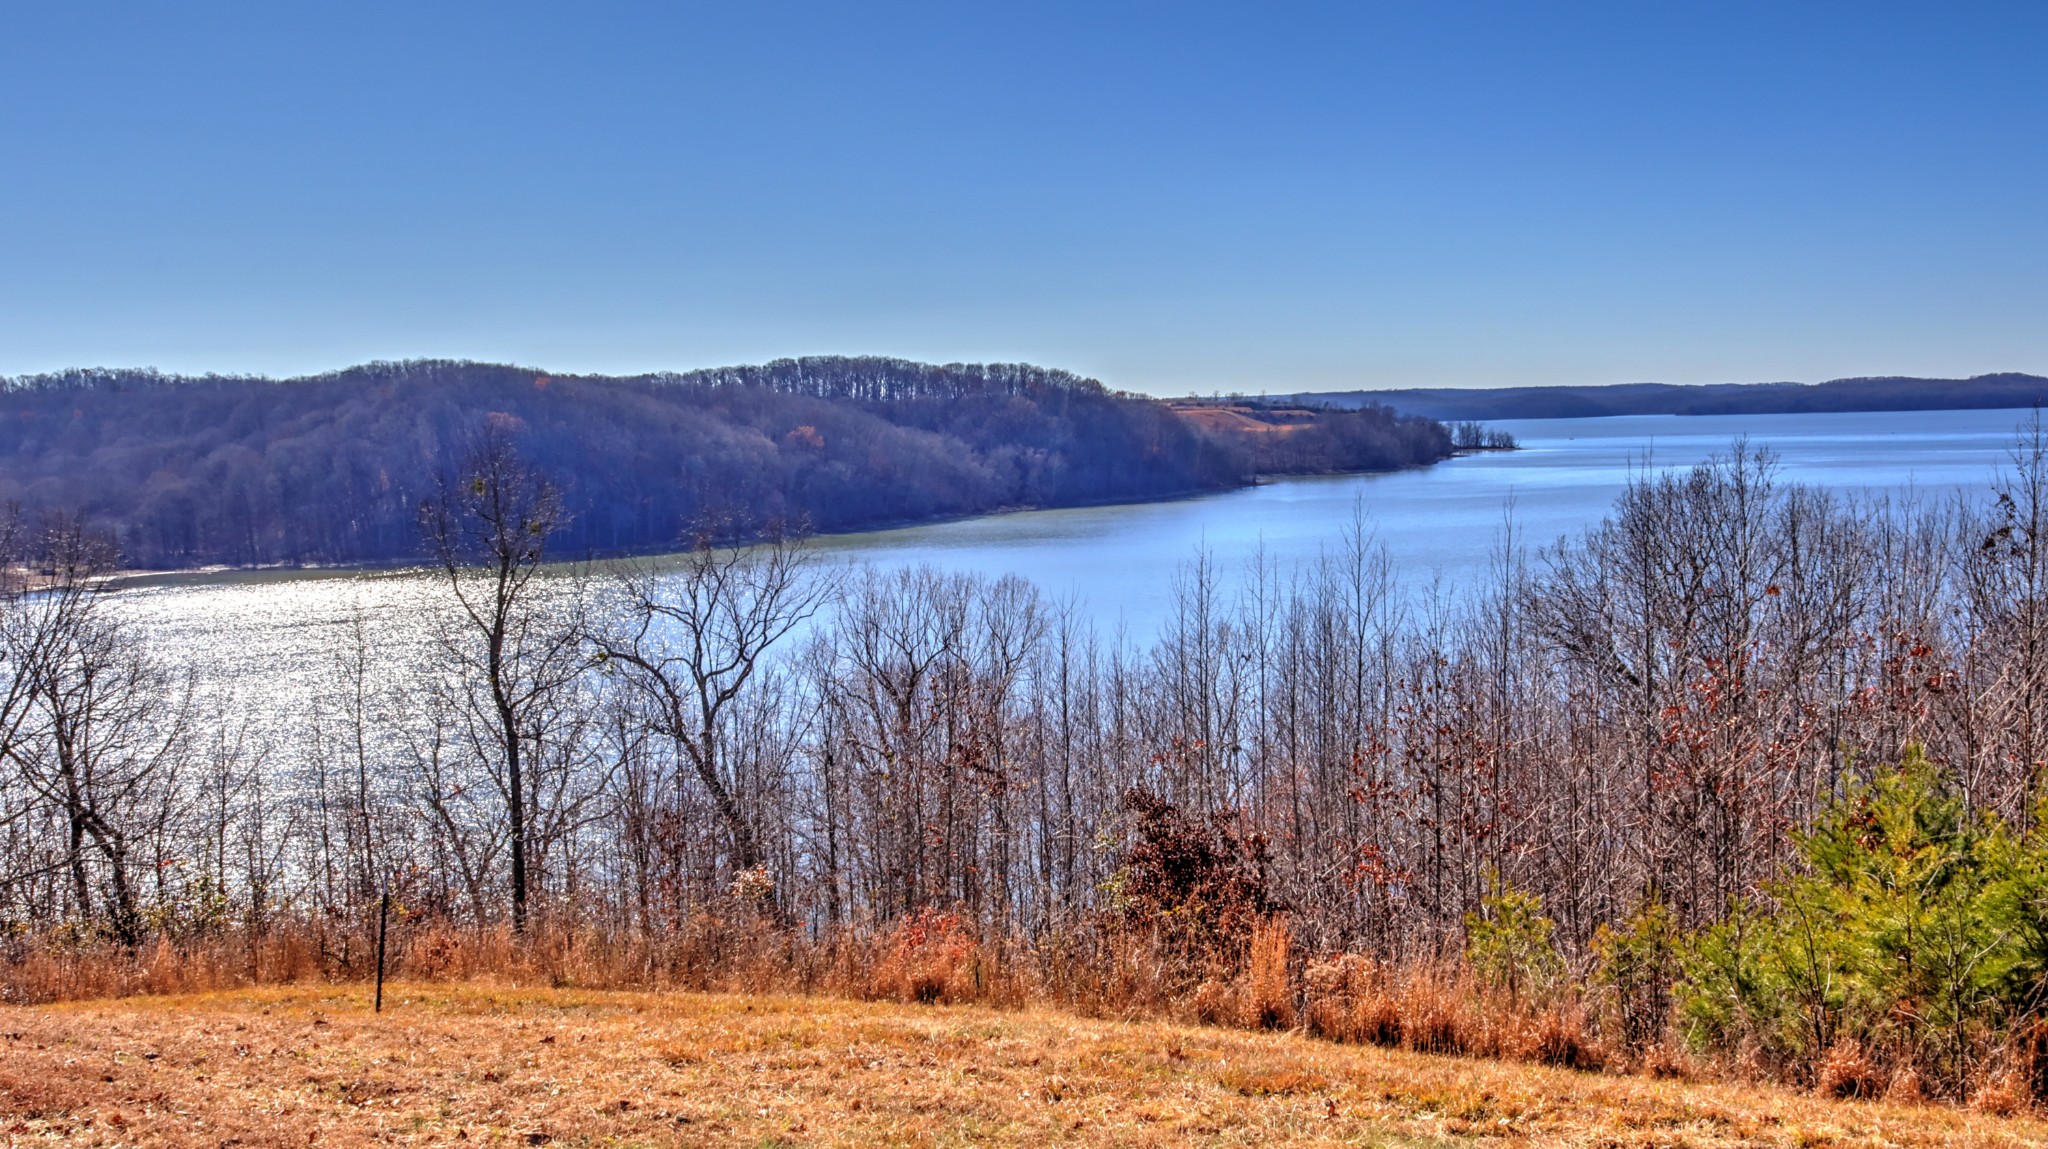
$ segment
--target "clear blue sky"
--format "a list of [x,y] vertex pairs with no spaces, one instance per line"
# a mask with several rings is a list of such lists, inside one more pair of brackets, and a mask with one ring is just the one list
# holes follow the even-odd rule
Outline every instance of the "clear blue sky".
[[683,368],[811,353],[877,353],[936,360],[1034,360],[1151,392],[1549,383],[1750,381],[2048,368],[2048,4],[1116,4],[104,3],[15,0],[0,6],[0,374],[95,364],[298,374],[374,358],[442,356],[514,361],[563,371]]

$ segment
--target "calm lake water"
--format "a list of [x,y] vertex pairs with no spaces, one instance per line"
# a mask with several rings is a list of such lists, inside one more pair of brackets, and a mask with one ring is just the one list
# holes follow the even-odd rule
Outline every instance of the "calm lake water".
[[[1926,498],[1984,492],[2003,465],[2030,411],[1986,411],[1706,417],[1657,416],[1504,422],[1524,449],[1457,458],[1430,468],[1392,474],[1277,480],[1248,489],[1173,502],[1028,512],[832,538],[822,544],[835,555],[881,565],[929,563],[948,570],[1024,576],[1054,597],[1077,599],[1107,633],[1121,629],[1134,640],[1148,640],[1164,615],[1176,570],[1205,550],[1227,577],[1260,555],[1283,571],[1337,548],[1358,511],[1383,541],[1405,587],[1450,591],[1482,576],[1509,514],[1523,543],[1540,547],[1599,521],[1633,470],[1683,468],[1728,451],[1738,435],[1779,454],[1782,478],[1848,492],[1910,492]],[[419,571],[366,574],[261,572],[143,579],[116,592],[121,610],[150,631],[162,655],[198,667],[209,699],[280,722],[327,687],[331,657],[358,616],[368,619],[382,659],[395,670],[419,654],[418,628],[399,625],[431,608],[433,586]]]
[[1284,570],[1336,547],[1360,508],[1410,590],[1439,585],[1452,592],[1483,573],[1508,521],[1528,547],[1545,546],[1601,520],[1633,471],[1682,469],[1730,451],[1739,437],[1778,453],[1782,479],[1840,490],[1938,497],[1985,490],[2007,458],[2030,411],[1987,411],[1700,417],[1653,416],[1499,422],[1516,436],[1523,449],[1462,457],[1428,468],[1389,474],[1276,480],[1253,488],[1167,503],[1027,512],[833,539],[832,549],[878,564],[931,563],[948,569],[1025,576],[1056,597],[1077,595],[1106,623],[1125,622],[1134,636],[1149,636],[1165,612],[1174,571],[1205,549],[1227,575],[1261,554]]

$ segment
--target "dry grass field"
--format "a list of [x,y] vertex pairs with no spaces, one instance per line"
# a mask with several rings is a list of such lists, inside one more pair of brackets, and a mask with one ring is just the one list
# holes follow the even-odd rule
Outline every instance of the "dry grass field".
[[1255,408],[1240,404],[1175,401],[1168,404],[1181,418],[1211,433],[1284,436],[1313,425],[1317,422],[1317,412],[1298,408]]
[[1929,1106],[1824,1101],[1781,1090],[1597,1074],[1332,1044],[1307,1037],[966,1007],[923,1007],[826,999],[402,985],[388,989],[385,1013],[373,1014],[363,987],[302,987],[0,1009],[0,1142],[10,1146],[707,1145],[1486,1145],[1511,1146],[2011,1146],[2048,1144],[2048,1124]]

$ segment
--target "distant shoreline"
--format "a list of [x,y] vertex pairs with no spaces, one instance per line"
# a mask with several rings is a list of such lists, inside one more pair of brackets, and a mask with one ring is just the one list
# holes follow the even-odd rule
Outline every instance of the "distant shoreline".
[[1886,377],[1840,379],[1818,384],[1778,383],[1685,385],[1645,383],[1584,386],[1483,388],[1426,388],[1374,391],[1303,392],[1281,397],[1286,401],[1342,407],[1384,405],[1398,412],[1447,422],[1664,415],[1842,414],[1948,410],[2031,409],[2048,405],[2048,377],[2022,373],[2002,373],[1961,379]]
[[[1046,505],[1018,505],[971,513],[890,522],[841,530],[815,532],[811,538],[832,539],[957,523],[1024,513],[1124,506],[1148,506],[1233,493],[1279,481],[1389,474],[1426,469],[1464,456],[1515,451],[1516,447],[1459,448],[1444,460],[1404,467],[1256,474],[1244,485],[1219,489],[1192,489],[1154,497],[1131,499],[1104,499]],[[310,564],[259,564],[242,566],[223,564],[167,569],[132,568],[113,571],[100,580],[102,589],[113,592],[184,585],[203,585],[212,580],[230,576],[285,581],[312,578],[400,577],[419,572],[432,574],[440,570],[426,558],[381,562]],[[561,566],[635,559],[656,560],[686,552],[671,548],[551,558],[548,564]]]

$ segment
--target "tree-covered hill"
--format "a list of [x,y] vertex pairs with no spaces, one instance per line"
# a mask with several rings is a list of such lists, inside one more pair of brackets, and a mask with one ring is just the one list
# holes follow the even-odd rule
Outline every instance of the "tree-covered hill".
[[1451,388],[1335,392],[1300,395],[1297,399],[1339,406],[1386,405],[1404,413],[1446,421],[1520,419],[1660,414],[1711,415],[1829,413],[2038,407],[2048,400],[2048,378],[2022,373],[1999,373],[1960,379],[1877,377],[1839,379],[1817,384],[1775,383],[1686,385],[1643,383],[1587,386],[1546,386],[1459,389]]
[[778,361],[767,365],[625,377],[557,375],[515,366],[445,361],[381,362],[305,378],[183,377],[142,370],[83,370],[6,380],[0,390],[0,498],[30,515],[73,514],[114,537],[127,563],[139,566],[402,561],[422,554],[416,511],[487,424],[512,431],[518,451],[560,485],[571,520],[556,545],[562,555],[660,549],[674,542],[686,524],[718,518],[741,532],[787,522],[831,532],[1017,507],[1145,500],[1243,485],[1257,472],[1395,468],[1437,461],[1451,452],[1442,426],[1377,408],[1339,414],[1298,458],[1191,424],[1166,406],[1065,372],[1026,365],[930,365],[890,359],[829,357]]

